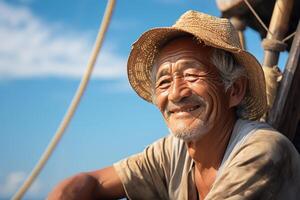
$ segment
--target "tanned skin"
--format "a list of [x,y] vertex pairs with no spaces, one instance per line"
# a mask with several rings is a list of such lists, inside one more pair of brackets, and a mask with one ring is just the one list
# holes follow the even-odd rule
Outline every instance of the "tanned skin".
[[[213,184],[234,126],[236,119],[234,108],[240,103],[244,96],[247,82],[245,78],[238,79],[226,92],[217,69],[217,68],[211,64],[210,58],[212,54],[212,48],[198,43],[191,37],[183,37],[170,42],[161,49],[156,65],[155,104],[161,112],[168,126],[174,135],[179,135],[183,138],[189,138],[185,140],[188,150],[189,155],[194,159],[195,163],[194,173],[195,177],[195,182],[199,198],[204,199],[210,190]],[[60,183],[49,195],[49,200],[64,199],[115,199],[125,197],[126,195],[119,177],[113,167],[109,167],[104,169],[92,172],[79,174]],[[192,137],[186,135],[192,132]]]
[[124,190],[120,179],[116,172],[112,166],[96,171],[85,173],[81,173],[63,181],[55,187],[53,191],[49,194],[48,199],[51,200],[81,200],[110,199],[119,199],[127,196],[126,195]]

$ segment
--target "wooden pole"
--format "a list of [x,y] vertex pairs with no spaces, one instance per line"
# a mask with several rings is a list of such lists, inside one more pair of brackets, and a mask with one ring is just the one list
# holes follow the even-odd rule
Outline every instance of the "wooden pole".
[[[275,4],[271,20],[269,27],[269,31],[266,37],[266,38],[270,40],[274,40],[281,41],[284,37],[288,30],[290,16],[293,6],[293,0],[277,0]],[[277,65],[279,57],[279,51],[275,48],[270,47],[272,48],[265,48],[263,65],[265,67],[272,67],[276,65]]]
[[[266,37],[262,42],[262,45],[264,49],[264,54],[263,69],[265,74],[266,84],[266,90],[268,107],[269,111],[272,108],[274,100],[276,97],[278,82],[281,77],[281,72],[277,66],[280,52],[285,50],[287,45],[282,41],[285,35],[288,30],[290,16],[292,11],[293,4],[293,0],[277,0],[274,7],[272,16],[269,27],[269,30]],[[267,112],[265,116],[267,121],[269,116],[269,112]]]
[[244,51],[246,48],[246,46],[244,36],[244,31],[246,27],[246,25],[244,21],[239,18],[235,16],[234,16],[230,18],[230,20],[233,25],[238,32],[238,34],[241,46]]
[[244,34],[244,32],[240,30],[239,29],[238,34],[242,49],[245,50],[246,50],[246,44]]
[[283,78],[278,89],[278,93],[273,106],[269,113],[268,123],[288,137],[291,141],[294,138],[300,118],[300,106],[299,102],[300,98],[300,21],[298,24],[297,31],[292,44],[287,63],[284,71]]

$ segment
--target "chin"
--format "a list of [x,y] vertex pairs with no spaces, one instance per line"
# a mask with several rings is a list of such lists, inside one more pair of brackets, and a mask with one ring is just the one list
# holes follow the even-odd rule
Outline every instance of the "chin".
[[177,129],[171,128],[169,128],[170,133],[177,138],[185,141],[186,142],[195,141],[201,139],[208,131],[208,127],[203,124],[201,126],[195,127],[193,128],[184,126],[180,127],[175,128]]

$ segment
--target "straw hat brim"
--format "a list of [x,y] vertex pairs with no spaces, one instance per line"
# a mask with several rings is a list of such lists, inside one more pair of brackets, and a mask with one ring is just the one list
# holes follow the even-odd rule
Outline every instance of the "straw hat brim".
[[227,51],[232,53],[239,64],[245,67],[247,74],[248,82],[246,94],[242,103],[243,111],[239,114],[245,119],[254,120],[260,118],[265,113],[267,106],[265,91],[265,80],[261,66],[254,56],[247,52],[227,43],[218,37],[218,33],[213,33],[210,31],[203,31],[195,33],[191,30],[183,30],[182,28],[172,27],[164,27],[162,28],[157,28],[151,29],[146,32],[134,43],[128,60],[127,67],[128,76],[130,84],[139,96],[147,101],[152,103],[152,93],[151,72],[154,60],[160,46],[170,39],[182,34],[191,34],[206,45]]

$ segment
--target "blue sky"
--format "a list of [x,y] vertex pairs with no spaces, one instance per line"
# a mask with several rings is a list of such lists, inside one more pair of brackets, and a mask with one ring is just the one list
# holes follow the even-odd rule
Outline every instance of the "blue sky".
[[[10,197],[16,190],[35,164],[55,132],[76,90],[88,59],[107,1],[91,0],[84,1],[76,0],[45,0],[41,1],[33,0],[0,0],[0,134],[0,199]],[[191,0],[187,1],[171,0],[152,0],[144,1],[132,0],[128,1],[118,0],[116,6],[112,21],[91,81],[77,112],[66,133],[47,165],[31,189],[26,195],[27,199],[43,198],[59,180],[81,171],[93,170],[107,166],[127,156],[140,151],[151,142],[167,134],[167,129],[159,112],[155,107],[139,98],[130,88],[126,75],[126,61],[131,45],[141,33],[152,27],[169,26],[184,12],[190,9],[202,11],[217,16],[221,15],[213,0]],[[258,34],[248,29],[246,33],[248,49],[262,61],[262,52]],[[286,58],[286,53],[280,63],[281,68]]]

